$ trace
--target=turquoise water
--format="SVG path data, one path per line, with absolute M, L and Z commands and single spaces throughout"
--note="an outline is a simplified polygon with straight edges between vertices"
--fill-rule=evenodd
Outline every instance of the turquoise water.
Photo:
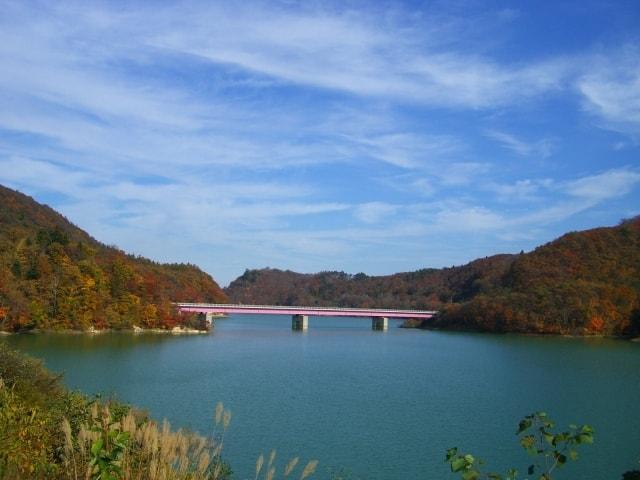
M 369 319 L 311 318 L 308 332 L 291 332 L 289 317 L 235 316 L 217 321 L 215 331 L 209 335 L 179 336 L 112 334 L 93 336 L 71 335 L 29 335 L 9 337 L 3 340 L 26 352 L 45 359 L 47 367 L 63 373 L 66 385 L 91 393 L 115 394 L 121 399 L 146 407 L 155 418 L 167 417 L 175 425 L 209 433 L 216 401 L 223 401 L 233 415 L 223 451 L 239 479 L 252 478 L 256 457 L 275 448 L 282 467 L 291 456 L 319 459 L 317 479 L 329 478 L 329 469 L 346 469 L 352 479 L 455 479 L 443 462 L 445 449 L 454 445 L 475 454 L 497 469 L 515 466 L 523 472 L 530 461 L 518 446 L 514 430 L 520 417 L 535 410 L 546 410 L 562 427 L 572 423 L 591 423 L 596 429 L 596 445 L 582 447 L 582 459 L 558 472 L 561 479 L 620 479 L 623 471 L 640 467 L 640 344 L 614 340 L 551 338 L 435 332 L 399 329 L 393 322 L 387 332 L 372 332 Z

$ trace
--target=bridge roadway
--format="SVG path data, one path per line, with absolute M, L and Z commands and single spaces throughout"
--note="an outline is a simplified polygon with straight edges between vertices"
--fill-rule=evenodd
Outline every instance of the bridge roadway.
M 411 318 L 418 319 L 431 318 L 438 312 L 434 311 L 416 310 L 381 309 L 343 308 L 329 307 L 281 306 L 259 305 L 224 304 L 188 303 L 175 303 L 180 312 L 195 312 L 203 315 L 208 326 L 213 326 L 213 315 L 218 314 L 249 314 L 272 315 L 292 315 L 292 329 L 297 330 L 306 330 L 308 326 L 308 316 L 353 317 L 367 317 L 372 319 L 372 329 L 377 330 L 386 330 L 388 326 L 388 318 Z

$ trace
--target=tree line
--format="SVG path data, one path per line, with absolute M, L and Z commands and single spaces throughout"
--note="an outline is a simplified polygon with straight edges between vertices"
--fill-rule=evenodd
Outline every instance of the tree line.
M 172 306 L 172 301 L 215 302 L 226 302 L 226 295 L 211 277 L 193 265 L 177 264 L 160 264 L 147 259 L 126 254 L 119 249 L 101 244 L 53 210 L 20 193 L 0 186 L 0 311 L 0 330 L 19 331 L 34 329 L 80 329 L 97 328 L 128 329 L 135 325 L 144 328 L 170 328 L 195 322 L 194 318 L 178 314 Z
M 314 275 L 274 269 L 248 270 L 224 290 L 232 301 L 241 303 L 379 308 L 435 309 L 441 312 L 435 319 L 423 321 L 422 326 L 486 331 L 588 335 L 590 334 L 640 336 L 640 217 L 623 221 L 616 226 L 569 233 L 530 252 L 513 255 L 500 255 L 479 259 L 462 266 L 439 269 L 426 269 L 384 276 L 368 276 L 362 273 L 353 275 L 342 272 L 321 272 Z

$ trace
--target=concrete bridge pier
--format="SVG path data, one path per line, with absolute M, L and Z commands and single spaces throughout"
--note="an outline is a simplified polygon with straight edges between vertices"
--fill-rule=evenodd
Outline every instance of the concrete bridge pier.
M 205 330 L 211 330 L 214 326 L 214 322 L 215 314 L 211 312 L 203 312 L 198 314 L 199 328 Z
M 299 331 L 303 331 L 308 329 L 308 315 L 305 315 L 297 314 L 292 316 L 292 330 Z
M 386 331 L 388 328 L 388 318 L 386 317 L 372 317 L 372 329 L 378 331 Z

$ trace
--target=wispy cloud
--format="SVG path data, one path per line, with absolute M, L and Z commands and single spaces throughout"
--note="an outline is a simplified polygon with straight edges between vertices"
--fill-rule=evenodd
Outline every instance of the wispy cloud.
M 325 269 L 389 270 L 444 263 L 527 239 L 542 239 L 549 224 L 558 229 L 584 212 L 636 194 L 639 174 L 633 166 L 638 128 L 638 57 L 633 48 L 558 54 L 511 50 L 508 31 L 531 14 L 526 9 L 465 15 L 436 3 L 426 7 L 398 4 L 375 7 L 364 4 L 265 2 L 228 3 L 191 1 L 181 5 L 133 3 L 127 5 L 72 3 L 3 2 L 0 28 L 0 182 L 56 201 L 54 206 L 102 240 L 154 258 L 197 262 L 225 283 L 247 267 L 264 265 Z M 563 113 L 583 114 L 576 102 L 601 126 L 633 137 L 604 162 L 555 155 L 556 144 L 569 153 L 592 133 L 556 129 Z M 486 149 L 487 136 L 518 156 L 555 160 L 514 171 L 496 149 Z M 369 269 L 358 258 L 388 262 Z M 606 145 L 620 143 L 620 135 L 607 132 Z M 527 118 L 531 114 L 537 127 L 531 135 Z
M 576 82 L 578 89 L 584 97 L 584 107 L 590 112 L 599 117 L 605 127 L 632 134 L 637 140 L 640 136 L 640 48 L 628 46 L 612 55 L 599 55 L 591 59 L 590 67 Z
M 569 195 L 590 201 L 599 202 L 612 198 L 623 196 L 627 194 L 640 183 L 640 172 L 629 168 L 620 168 L 607 171 L 599 174 L 587 176 L 568 182 L 564 185 L 566 191 Z
M 487 190 L 496 194 L 498 199 L 502 201 L 512 202 L 513 201 L 530 201 L 539 198 L 542 189 L 552 183 L 549 179 L 536 180 L 528 179 L 521 180 L 518 180 L 513 183 L 505 184 L 496 183 L 492 182 L 484 185 Z
M 441 136 L 419 135 L 407 133 L 389 133 L 378 135 L 370 135 L 358 137 L 345 137 L 353 142 L 354 149 L 369 157 L 406 169 L 427 168 L 430 164 L 437 163 L 460 151 L 460 144 L 451 136 Z
M 463 232 L 499 231 L 503 229 L 507 222 L 500 214 L 483 207 L 470 207 L 448 209 L 438 212 L 435 219 L 435 226 L 440 229 L 444 229 L 448 231 Z
M 553 139 L 546 138 L 534 141 L 525 141 L 509 133 L 493 130 L 488 130 L 486 133 L 487 136 L 499 142 L 504 147 L 522 156 L 536 156 L 544 159 L 552 155 L 555 149 L 556 143 Z
M 448 229 L 464 231 L 478 231 L 488 230 L 516 238 L 523 227 L 539 229 L 555 222 L 560 222 L 612 199 L 622 197 L 632 192 L 640 183 L 640 173 L 635 169 L 627 168 L 609 170 L 598 174 L 585 176 L 561 182 L 555 182 L 549 179 L 519 181 L 512 185 L 493 185 L 487 187 L 506 197 L 521 200 L 507 213 L 503 210 L 499 212 L 486 207 L 473 206 L 458 202 L 448 202 L 442 203 L 435 217 L 436 225 Z
M 436 26 L 440 16 L 427 14 L 414 24 L 405 23 L 411 16 L 403 16 L 404 23 L 397 23 L 391 15 L 380 25 L 380 16 L 346 11 L 339 13 L 332 9 L 310 8 L 300 12 L 266 10 L 254 4 L 253 8 L 211 8 L 205 12 L 197 8 L 185 8 L 177 23 L 174 14 L 155 9 L 146 13 L 147 24 L 153 33 L 142 33 L 144 41 L 156 47 L 199 56 L 215 63 L 235 65 L 245 70 L 299 84 L 343 91 L 358 95 L 368 95 L 436 105 L 481 108 L 507 103 L 561 87 L 569 66 L 562 60 L 554 59 L 533 64 L 505 66 L 484 57 L 446 48 L 455 43 L 454 37 L 459 31 L 446 32 Z M 176 23 L 188 27 L 176 30 Z M 449 33 L 453 38 L 442 39 Z
M 377 223 L 387 218 L 395 212 L 399 208 L 396 206 L 381 202 L 371 202 L 359 205 L 355 209 L 354 214 L 356 218 L 365 223 Z

